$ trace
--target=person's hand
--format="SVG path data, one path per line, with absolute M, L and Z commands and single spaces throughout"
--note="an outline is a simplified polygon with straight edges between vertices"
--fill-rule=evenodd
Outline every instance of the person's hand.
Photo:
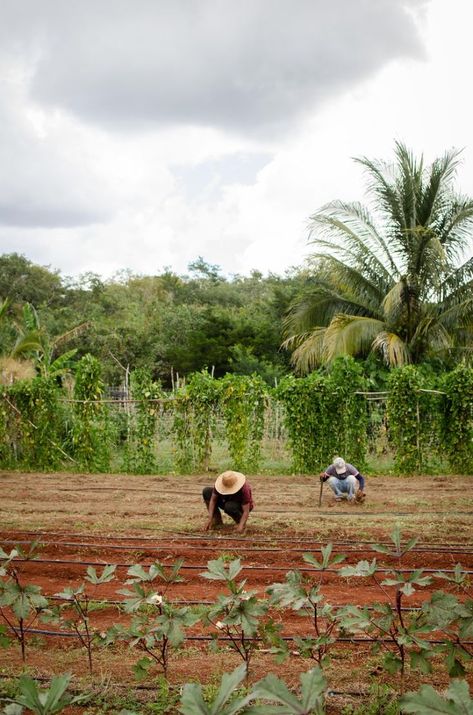
M 324 472 L 321 472 L 319 476 L 320 482 L 325 482 L 327 479 L 328 478 Z
M 211 528 L 212 520 L 213 519 L 209 519 L 206 523 L 203 530 L 206 531 L 207 531 Z
M 366 496 L 365 492 L 360 489 L 356 492 L 356 501 L 361 502 L 362 502 L 365 500 Z
M 241 534 L 242 533 L 244 532 L 244 526 L 242 526 L 238 525 L 236 529 L 236 532 Z

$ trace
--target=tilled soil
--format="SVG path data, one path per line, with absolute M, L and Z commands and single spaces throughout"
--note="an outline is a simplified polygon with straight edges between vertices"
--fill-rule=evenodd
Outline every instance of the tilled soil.
M 87 592 L 95 601 L 122 601 L 128 568 L 133 564 L 148 566 L 155 560 L 167 567 L 183 558 L 182 582 L 155 587 L 169 601 L 191 605 L 211 603 L 226 590 L 223 583 L 203 578 L 208 560 L 223 557 L 228 561 L 239 557 L 243 568 L 236 580 L 246 579 L 245 588 L 263 596 L 269 584 L 283 581 L 288 570 L 299 569 L 311 583 L 320 583 L 325 600 L 336 607 L 348 604 L 368 606 L 376 602 L 393 602 L 394 589 L 367 578 L 342 578 L 337 571 L 341 567 L 376 558 L 380 579 L 393 569 L 411 570 L 420 568 L 434 580 L 404 600 L 404 607 L 417 608 L 437 589 L 454 591 L 454 587 L 434 575 L 437 571 L 452 570 L 457 562 L 473 573 L 473 504 L 467 496 L 471 481 L 468 477 L 402 479 L 383 477 L 369 479 L 365 504 L 335 503 L 325 487 L 319 509 L 319 485 L 315 477 L 250 477 L 256 504 L 244 536 L 237 536 L 230 520 L 218 531 L 202 532 L 206 519 L 200 491 L 213 477 L 141 477 L 118 475 L 50 475 L 2 473 L 0 477 L 2 496 L 0 511 L 0 544 L 7 552 L 16 545 L 27 551 L 33 541 L 39 542 L 35 559 L 14 562 L 21 580 L 41 586 L 44 595 L 55 597 L 66 587 L 81 585 L 88 566 L 118 565 L 114 581 L 95 587 L 87 583 Z M 331 686 L 346 693 L 329 699 L 331 712 L 338 712 L 350 700 L 349 691 L 366 692 L 371 682 L 394 680 L 379 669 L 376 659 L 371 660 L 368 644 L 341 642 L 334 647 L 332 664 L 326 669 Z M 220 656 L 210 653 L 207 639 L 216 630 L 197 626 L 190 631 L 192 638 L 174 659 L 169 680 L 178 684 L 193 679 L 210 682 L 239 663 L 222 639 Z M 91 682 L 84 656 L 75 639 L 35 633 L 28 645 L 28 662 L 36 674 L 50 675 L 68 670 Z M 96 651 L 96 670 L 118 684 L 133 683 L 131 667 L 140 655 L 123 646 L 107 654 Z M 293 685 L 301 673 L 315 664 L 296 655 L 281 667 L 267 651 L 255 654 L 251 672 L 252 681 L 274 671 Z M 419 540 L 415 549 L 399 558 L 373 551 L 373 541 L 392 545 L 389 535 L 395 523 L 401 526 L 404 540 L 415 535 Z M 128 624 L 130 617 L 119 610 L 115 603 L 104 603 L 91 615 L 92 628 L 103 632 L 114 623 Z M 309 621 L 289 610 L 271 612 L 286 637 L 311 634 Z M 320 573 L 302 557 L 308 553 L 320 560 L 322 546 L 332 541 L 334 554 L 345 554 L 345 562 Z M 0 661 L 7 673 L 18 673 L 21 663 L 16 646 L 0 652 Z M 408 674 L 408 686 L 417 687 L 422 677 L 415 671 Z M 449 682 L 443 669 L 436 669 L 436 685 Z M 55 631 L 57 626 L 34 623 L 38 631 Z M 431 682 L 426 675 L 421 682 Z

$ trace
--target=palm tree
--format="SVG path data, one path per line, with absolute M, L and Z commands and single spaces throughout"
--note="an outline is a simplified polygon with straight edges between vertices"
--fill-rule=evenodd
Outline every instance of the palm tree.
M 453 186 L 459 155 L 457 151 L 448 152 L 426 167 L 422 157 L 418 161 L 402 143 L 396 143 L 394 164 L 363 158 L 355 159 L 364 167 L 369 179 L 368 190 L 376 211 L 376 219 L 359 203 L 332 202 L 310 217 L 310 240 L 317 249 L 311 260 L 315 268 L 313 285 L 291 306 L 285 321 L 285 348 L 293 350 L 292 360 L 299 372 L 305 372 L 342 354 L 361 355 L 377 350 L 390 366 L 419 362 L 431 355 L 443 355 L 454 349 L 462 349 L 471 345 L 473 330 L 473 258 L 464 259 L 471 240 L 470 232 L 473 222 L 473 200 L 455 193 Z

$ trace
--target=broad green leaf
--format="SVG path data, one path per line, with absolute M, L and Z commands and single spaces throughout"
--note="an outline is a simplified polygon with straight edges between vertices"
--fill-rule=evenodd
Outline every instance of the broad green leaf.
M 135 676 L 136 680 L 140 681 L 144 679 L 148 676 L 148 672 L 153 662 L 149 657 L 146 656 L 141 658 L 133 665 L 132 669 Z
M 183 715 L 210 715 L 210 710 L 203 698 L 201 686 L 195 683 L 188 683 L 184 685 L 179 708 L 179 712 Z
M 96 568 L 89 566 L 87 570 L 86 580 L 95 585 L 109 582 L 113 580 L 116 569 L 116 565 L 106 565 L 100 575 L 97 575 Z
M 275 701 L 282 704 L 287 707 L 281 712 L 294 713 L 302 713 L 302 707 L 296 696 L 288 689 L 285 683 L 273 674 L 269 674 L 263 679 L 255 684 L 253 691 L 254 698 L 261 698 L 273 702 Z
M 390 673 L 393 674 L 397 672 L 401 669 L 402 665 L 401 659 L 397 657 L 392 653 L 387 653 L 384 658 L 383 665 L 386 670 Z
M 376 559 L 373 559 L 372 562 L 365 560 L 360 561 L 354 566 L 348 566 L 342 567 L 339 571 L 339 575 L 346 577 L 368 577 L 373 575 L 376 573 L 377 565 Z
M 473 702 L 470 697 L 467 682 L 458 680 L 453 682 L 447 690 L 447 698 L 442 697 L 429 685 L 423 685 L 418 692 L 409 692 L 401 698 L 400 702 L 403 713 L 415 713 L 418 715 L 473 715 Z
M 422 674 L 428 674 L 432 672 L 432 665 L 430 661 L 422 652 L 412 651 L 410 655 L 410 660 L 411 668 L 419 670 Z
M 314 710 L 322 712 L 325 691 L 327 686 L 327 682 L 321 669 L 316 667 L 305 673 L 301 674 L 300 678 L 302 686 L 302 704 L 305 712 L 311 712 Z

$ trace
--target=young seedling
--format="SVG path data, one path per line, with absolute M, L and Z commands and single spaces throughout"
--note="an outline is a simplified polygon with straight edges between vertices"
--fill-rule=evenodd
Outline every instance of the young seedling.
M 303 555 L 304 561 L 312 565 L 319 574 L 318 582 L 314 584 L 312 580 L 305 576 L 299 571 L 291 571 L 287 573 L 285 582 L 273 584 L 267 589 L 271 604 L 284 608 L 290 608 L 300 615 L 310 617 L 314 633 L 313 637 L 302 638 L 298 637 L 294 639 L 300 654 L 304 657 L 312 658 L 321 667 L 327 664 L 329 647 L 337 641 L 334 634 L 337 624 L 337 618 L 331 605 L 324 602 L 324 597 L 321 591 L 323 574 L 326 570 L 343 561 L 346 557 L 340 554 L 331 558 L 332 550 L 332 543 L 322 548 L 322 560 L 318 561 L 313 555 L 307 553 Z M 281 639 L 272 649 L 280 661 L 284 660 L 289 654 L 288 644 Z
M 251 707 L 248 712 L 252 714 L 268 715 L 270 713 L 276 715 L 325 715 L 325 694 L 327 683 L 321 669 L 317 667 L 300 675 L 301 689 L 300 699 L 288 689 L 285 683 L 273 674 L 267 676 L 256 684 L 252 690 L 251 697 L 255 699 L 268 701 L 271 705 L 262 704 Z
M 300 699 L 290 691 L 284 682 L 272 674 L 257 682 L 251 691 L 245 695 L 238 695 L 237 689 L 244 679 L 246 671 L 244 664 L 236 668 L 232 673 L 223 675 L 220 687 L 216 695 L 210 703 L 205 702 L 202 691 L 202 686 L 195 683 L 185 685 L 181 699 L 179 711 L 182 715 L 250 715 L 325 715 L 325 692 L 327 684 L 322 672 L 318 667 L 300 675 L 301 689 Z M 255 700 L 259 702 L 251 704 Z
M 403 598 L 411 596 L 415 592 L 417 587 L 422 587 L 431 583 L 431 578 L 423 575 L 422 570 L 416 570 L 406 575 L 399 570 L 390 571 L 390 577 L 380 580 L 377 571 L 376 558 L 372 562 L 360 561 L 356 566 L 340 568 L 340 575 L 348 577 L 370 577 L 383 592 L 389 602 L 373 604 L 372 610 L 359 608 L 354 606 L 347 606 L 339 612 L 342 627 L 349 632 L 363 631 L 373 642 L 373 652 L 378 652 L 382 647 L 387 651 L 384 660 L 384 666 L 388 672 L 400 672 L 401 692 L 403 692 L 407 657 L 409 654 L 411 666 L 425 672 L 431 672 L 430 658 L 432 654 L 429 643 L 420 636 L 432 630 L 421 619 L 417 612 L 406 617 L 403 610 Z M 411 539 L 403 547 L 398 526 L 391 534 L 394 549 L 384 545 L 373 545 L 373 550 L 395 557 L 400 565 L 402 557 L 415 546 L 417 540 Z M 395 587 L 394 603 L 390 603 L 391 597 L 387 587 Z
M 202 686 L 195 683 L 189 683 L 184 686 L 179 708 L 179 712 L 183 715 L 235 715 L 238 713 L 248 713 L 247 707 L 253 696 L 249 694 L 242 696 L 236 696 L 236 690 L 244 678 L 246 673 L 246 669 L 243 663 L 231 673 L 227 673 L 223 675 L 219 689 L 212 701 L 208 704 L 204 699 L 202 691 Z
M 125 583 L 132 585 L 132 589 L 122 589 L 117 592 L 128 597 L 124 602 L 124 612 L 135 614 L 129 628 L 117 629 L 110 637 L 126 640 L 130 645 L 143 651 L 146 655 L 137 661 L 134 667 L 135 676 L 139 679 L 146 677 L 153 664 L 161 668 L 165 678 L 167 678 L 171 652 L 185 640 L 185 629 L 193 625 L 199 620 L 200 616 L 187 607 L 177 608 L 164 599 L 164 595 L 170 584 L 184 580 L 178 574 L 184 560 L 178 560 L 167 572 L 160 563 L 153 563 L 147 571 L 140 565 L 134 565 L 127 572 L 130 577 Z M 158 593 L 152 585 L 157 578 L 165 584 L 162 594 Z
M 207 564 L 207 571 L 200 574 L 206 579 L 221 581 L 228 587 L 228 595 L 219 595 L 215 604 L 209 608 L 204 617 L 204 623 L 212 625 L 217 631 L 216 638 L 222 635 L 226 637 L 234 650 L 238 653 L 244 662 L 246 670 L 246 677 L 248 678 L 251 659 L 254 652 L 258 647 L 257 637 L 264 633 L 264 628 L 259 619 L 266 614 L 268 609 L 267 602 L 257 597 L 256 591 L 245 591 L 246 579 L 237 583 L 236 578 L 242 569 L 240 558 L 227 563 L 221 558 L 216 560 L 210 560 Z
M 76 696 L 72 696 L 66 693 L 71 677 L 69 674 L 53 677 L 49 689 L 39 689 L 37 683 L 31 678 L 27 676 L 21 676 L 19 682 L 19 695 L 10 701 L 16 704 L 18 708 L 15 713 L 13 709 L 9 710 L 10 715 L 16 715 L 22 713 L 24 708 L 32 712 L 36 715 L 54 715 L 61 712 L 66 707 L 84 702 L 89 696 L 84 694 Z
M 87 653 L 89 672 L 93 673 L 93 646 L 98 637 L 97 630 L 93 628 L 90 622 L 90 614 L 101 607 L 85 590 L 85 584 L 83 583 L 75 588 L 68 587 L 56 595 L 65 600 L 65 603 L 53 611 L 60 620 L 61 626 L 68 630 L 72 629 L 77 635 L 81 644 L 85 649 Z M 96 587 L 101 584 L 109 582 L 114 579 L 116 567 L 115 565 L 106 565 L 99 576 L 93 567 L 88 567 L 85 580 Z
M 29 552 L 25 554 L 19 548 L 13 549 L 8 555 L 0 546 L 0 616 L 14 636 L 20 645 L 22 660 L 26 662 L 26 639 L 27 633 L 37 619 L 48 608 L 48 600 L 41 593 L 41 587 L 31 584 L 24 584 L 21 578 L 20 573 L 14 562 L 15 558 L 28 559 L 34 558 L 35 554 L 36 544 L 33 544 Z

